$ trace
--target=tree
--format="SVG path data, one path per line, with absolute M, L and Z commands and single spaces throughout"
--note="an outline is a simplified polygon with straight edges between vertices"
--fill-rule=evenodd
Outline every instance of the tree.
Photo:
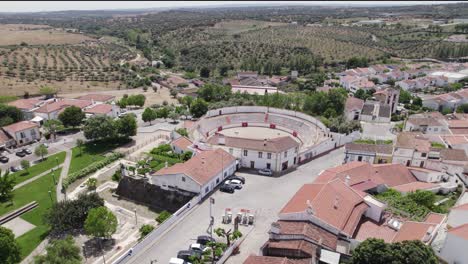
M 75 106 L 71 106 L 66 108 L 63 112 L 59 114 L 58 118 L 62 123 L 65 127 L 70 127 L 68 126 L 75 127 L 81 125 L 86 116 L 85 117 L 85 113 L 81 110 L 81 108 Z
M 63 264 L 61 263 L 70 264 L 80 264 L 81 262 L 80 248 L 76 245 L 74 240 L 72 236 L 69 235 L 63 239 L 52 240 L 46 248 L 47 254 L 38 256 L 35 257 L 35 264 Z
M 463 104 L 459 106 L 458 106 L 456 110 L 457 113 L 468 113 L 468 104 Z
M 39 91 L 40 94 L 46 96 L 46 99 L 52 98 L 57 92 L 57 90 L 51 87 L 47 86 L 42 86 Z
M 161 212 L 156 219 L 156 221 L 160 224 L 162 223 L 172 216 L 172 214 L 165 210 Z
M 142 225 L 139 230 L 140 232 L 140 240 L 147 236 L 150 233 L 154 230 L 154 226 L 153 225 L 145 224 L 146 225 Z
M 20 249 L 18 244 L 13 233 L 10 229 L 0 226 L 0 263 L 8 264 L 19 263 L 21 259 L 20 253 Z
M 86 182 L 86 184 L 89 190 L 96 190 L 97 184 L 97 179 L 95 178 L 89 178 Z
M 424 190 L 417 190 L 413 192 L 408 192 L 407 197 L 415 202 L 419 205 L 427 207 L 429 210 L 433 207 L 436 200 L 436 196 L 433 192 Z
M 222 65 L 219 68 L 219 72 L 220 76 L 225 77 L 226 77 L 228 72 L 231 67 L 228 65 L 224 65 L 226 64 Z
M 3 176 L 1 174 L 1 169 L 0 172 L 0 202 L 4 202 L 12 199 L 13 195 L 13 189 L 16 182 L 16 180 L 14 176 L 10 175 L 10 171 L 7 170 Z
M 104 206 L 104 200 L 96 193 L 89 194 L 80 194 L 76 200 L 64 200 L 53 204 L 53 207 L 46 214 L 44 218 L 46 223 L 51 227 L 51 235 L 59 235 L 76 230 L 82 229 L 87 218 L 89 211 L 94 208 Z
M 168 107 L 162 107 L 157 110 L 156 111 L 156 117 L 158 118 L 162 118 L 166 119 L 167 118 L 169 114 L 169 110 Z
M 170 89 L 170 94 L 173 98 L 177 98 L 176 97 L 178 93 L 176 89 Z
M 206 67 L 202 67 L 200 70 L 200 76 L 204 78 L 209 78 L 210 76 L 210 69 Z
M 137 122 L 135 117 L 127 114 L 123 117 L 115 121 L 116 122 L 115 127 L 116 125 L 118 135 L 125 138 L 128 138 L 132 136 L 135 136 L 137 132 Z
M 2 126 L 6 126 L 20 121 L 23 120 L 23 112 L 19 109 L 16 107 L 3 104 L 0 104 L 0 127 Z
M 30 161 L 28 160 L 23 159 L 20 163 L 21 167 L 25 169 L 27 173 L 29 173 L 28 169 L 30 168 Z
M 44 156 L 48 154 L 48 150 L 46 146 L 44 144 L 40 144 L 40 145 L 36 147 L 34 152 L 36 156 L 41 157 L 41 160 L 44 160 Z
M 179 114 L 175 111 L 171 111 L 168 116 L 171 120 L 172 118 L 173 123 L 176 123 L 178 118 L 179 118 Z
M 188 133 L 186 128 L 179 128 L 175 130 L 176 132 L 182 136 L 188 137 Z
M 77 145 L 80 151 L 80 157 L 82 154 L 82 149 L 84 145 L 84 140 L 79 138 L 76 140 L 76 145 Z
M 359 244 L 357 248 L 352 252 L 351 263 L 354 264 L 364 264 L 385 263 L 392 263 L 393 255 L 392 257 L 392 252 L 388 245 L 382 239 L 370 238 Z
M 95 237 L 102 238 L 108 238 L 116 232 L 117 226 L 117 219 L 115 215 L 104 206 L 94 208 L 90 210 L 86 219 L 84 227 L 86 234 L 91 235 Z
M 366 100 L 368 98 L 367 94 L 363 89 L 359 89 L 355 92 L 354 97 L 364 100 Z
M 47 133 L 53 136 L 54 140 L 56 139 L 56 133 L 64 128 L 64 127 L 61 121 L 54 119 L 49 119 L 51 120 L 46 120 L 43 125 L 43 127 Z
M 145 122 L 149 122 L 151 126 L 151 121 L 155 120 L 157 117 L 156 112 L 151 108 L 147 107 L 142 114 L 142 120 Z
M 231 242 L 241 237 L 242 237 L 242 233 L 236 229 L 233 233 L 231 229 L 227 231 L 225 229 L 221 228 L 216 228 L 214 231 L 217 236 L 226 238 L 226 244 L 228 248 L 231 244 Z
M 194 100 L 190 108 L 190 111 L 193 116 L 197 118 L 203 116 L 208 110 L 208 105 L 206 101 L 200 98 L 196 98 L 198 99 Z
M 84 126 L 83 131 L 84 131 L 84 135 L 87 139 L 92 140 L 107 138 L 116 138 L 117 134 L 115 123 L 111 117 L 107 116 L 98 115 L 87 119 Z

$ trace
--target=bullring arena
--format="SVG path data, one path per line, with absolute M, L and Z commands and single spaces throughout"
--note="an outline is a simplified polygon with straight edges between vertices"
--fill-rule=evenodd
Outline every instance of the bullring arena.
M 233 137 L 263 140 L 289 136 L 295 140 L 300 144 L 299 153 L 299 161 L 307 161 L 318 155 L 335 148 L 343 145 L 352 140 L 353 135 L 343 135 L 335 133 L 331 133 L 327 127 L 317 119 L 308 115 L 299 112 L 288 110 L 267 107 L 251 106 L 239 106 L 237 107 L 228 107 L 208 111 L 206 115 L 201 118 L 194 124 L 189 132 L 191 138 L 196 142 L 206 143 L 211 137 L 217 134 Z

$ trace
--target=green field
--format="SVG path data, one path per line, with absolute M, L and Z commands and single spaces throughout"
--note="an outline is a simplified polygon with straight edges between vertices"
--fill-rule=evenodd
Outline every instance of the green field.
M 16 177 L 16 184 L 18 184 L 38 175 L 53 168 L 56 168 L 58 160 L 58 164 L 62 164 L 64 162 L 65 156 L 65 152 L 61 152 L 47 157 L 45 161 L 39 163 L 39 164 L 32 166 L 27 170 L 29 171 L 24 170 L 10 174 Z M 60 174 L 56 174 L 57 177 Z
M 48 174 L 43 177 L 14 191 L 13 203 L 11 205 L 9 202 L 0 204 L 0 215 L 3 215 L 21 207 L 31 202 L 35 201 L 38 203 L 38 207 L 25 214 L 20 217 L 34 225 L 37 227 L 16 239 L 20 246 L 22 259 L 23 258 L 30 254 L 47 235 L 49 229 L 43 220 L 44 215 L 51 206 L 52 202 L 48 192 L 51 191 L 52 198 L 55 203 L 56 197 L 55 186 L 52 178 L 52 174 Z M 60 168 L 55 174 L 60 174 L 61 170 Z

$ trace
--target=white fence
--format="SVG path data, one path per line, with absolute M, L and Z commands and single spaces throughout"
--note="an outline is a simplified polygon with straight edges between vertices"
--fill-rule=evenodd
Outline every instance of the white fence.
M 115 261 L 114 260 L 113 264 L 121 264 L 126 263 L 135 255 L 149 245 L 149 244 L 157 239 L 176 222 L 186 216 L 194 207 L 196 205 L 201 201 L 201 195 L 194 197 L 177 211 L 168 219 L 158 226 L 151 232 L 145 237 L 130 249 L 128 250 Z
M 356 131 L 346 135 L 335 133 L 331 133 L 329 138 L 309 148 L 302 151 L 299 155 L 299 159 L 301 163 L 308 161 L 322 154 L 344 145 L 355 140 L 360 138 L 360 132 Z

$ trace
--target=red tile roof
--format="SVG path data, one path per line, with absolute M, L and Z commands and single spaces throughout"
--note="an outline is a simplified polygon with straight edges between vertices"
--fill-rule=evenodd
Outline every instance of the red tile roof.
M 279 235 L 289 235 L 294 236 L 301 235 L 311 240 L 316 242 L 317 244 L 321 243 L 325 247 L 329 249 L 336 250 L 338 239 L 336 235 L 326 230 L 321 227 L 310 222 L 298 221 L 284 221 L 280 220 L 275 223 L 279 225 Z
M 468 211 L 468 203 L 464 203 L 466 204 L 462 204 L 451 208 L 451 210 L 464 210 Z
M 389 243 L 393 241 L 393 239 L 397 233 L 397 231 L 389 227 L 386 223 L 388 218 L 383 218 L 380 224 L 366 217 L 363 217 L 360 222 L 353 237 L 355 239 L 358 241 L 363 241 L 369 238 L 377 238 L 382 239 L 386 242 Z
M 281 137 L 264 140 L 258 139 L 242 138 L 226 136 L 220 134 L 216 134 L 208 140 L 208 143 L 214 145 L 218 145 L 219 139 L 224 137 L 224 145 L 226 146 L 252 150 L 256 150 L 276 153 L 281 152 L 288 150 L 292 148 L 299 147 L 300 144 L 290 136 Z
M 62 100 L 58 100 L 58 101 L 43 105 L 38 109 L 34 112 L 43 113 L 50 113 L 61 110 L 65 108 L 70 106 L 74 106 L 78 107 L 82 109 L 91 105 L 92 103 L 91 101 L 85 100 L 68 99 L 64 99 Z
M 278 257 L 262 256 L 258 256 L 250 255 L 244 262 L 244 264 L 295 264 L 292 261 L 284 257 Z
M 462 238 L 466 240 L 468 240 L 468 223 L 463 225 L 462 225 L 448 230 L 448 234 L 449 233 Z
M 96 114 L 106 114 L 112 111 L 112 105 L 108 104 L 99 104 L 85 110 L 85 113 Z
M 360 195 L 342 181 L 338 179 L 324 184 L 310 184 L 313 185 L 320 185 L 311 187 L 306 185 L 301 188 L 285 206 L 280 213 L 284 214 L 302 212 L 306 211 L 308 201 L 313 211 L 313 215 L 347 234 L 351 235 L 359 221 L 362 214 L 367 210 L 368 206 Z M 311 188 L 314 191 L 310 192 Z
M 437 187 L 439 185 L 437 184 L 426 182 L 413 182 L 405 184 L 404 184 L 392 187 L 396 190 L 400 192 L 404 192 L 405 193 L 414 191 L 419 190 L 429 190 Z
M 115 98 L 116 97 L 112 95 L 100 94 L 89 94 L 75 98 L 81 100 L 85 100 L 92 101 L 92 100 L 96 102 L 106 102 Z
M 305 240 L 284 240 L 276 241 L 270 240 L 265 243 L 264 248 L 267 250 L 282 250 L 284 254 L 289 254 L 282 256 L 290 257 L 294 257 L 309 258 L 313 257 L 317 255 L 317 246 L 314 244 Z M 283 251 L 289 251 L 287 253 Z M 270 253 L 265 255 L 271 255 Z
M 430 223 L 439 224 L 443 222 L 446 218 L 446 216 L 447 215 L 438 213 L 430 212 L 426 217 L 424 221 L 426 223 Z
M 14 101 L 8 103 L 8 105 L 17 107 L 17 108 L 25 110 L 30 110 L 36 107 L 36 105 L 42 101 L 42 100 L 34 98 L 31 98 L 27 99 L 21 99 Z
M 346 99 L 345 106 L 345 111 L 348 112 L 356 110 L 362 110 L 362 109 L 364 105 L 364 101 L 361 99 L 353 97 L 349 97 Z
M 408 222 L 404 222 L 402 226 L 394 238 L 392 242 L 399 242 L 407 240 L 420 240 L 424 242 L 429 242 L 422 239 L 426 236 L 427 232 L 433 231 L 436 225 L 431 223 L 420 222 L 406 221 Z
M 420 152 L 429 152 L 431 145 L 428 139 L 423 136 L 422 134 L 409 132 L 403 132 L 399 134 L 398 133 L 397 140 L 395 146 L 398 147 L 404 148 L 415 149 Z
M 0 129 L 0 144 L 3 144 L 9 141 L 10 140 L 10 136 L 9 138 L 8 136 L 4 131 Z
M 3 127 L 4 128 L 2 129 L 11 135 L 13 135 L 17 132 L 37 127 L 38 129 L 39 127 L 36 123 L 29 121 L 22 121 Z
M 204 151 L 196 155 L 189 160 L 183 163 L 179 163 L 167 168 L 163 168 L 155 173 L 156 176 L 161 175 L 184 174 L 191 178 L 196 182 L 202 186 L 209 182 L 215 176 L 222 171 L 223 167 L 225 169 L 230 165 L 237 159 L 222 149 L 217 149 L 215 150 L 210 150 Z
M 187 138 L 182 136 L 177 139 L 173 141 L 172 141 L 171 145 L 175 146 L 185 151 L 185 150 L 189 149 L 187 148 L 193 144 L 193 142 Z

